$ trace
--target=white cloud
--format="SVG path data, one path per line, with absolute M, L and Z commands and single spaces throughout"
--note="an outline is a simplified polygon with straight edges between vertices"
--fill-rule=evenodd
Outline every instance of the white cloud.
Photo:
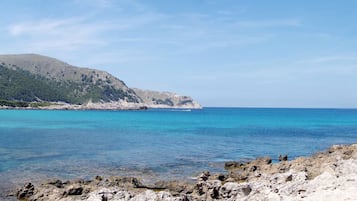
M 215 20 L 215 18 L 206 14 L 196 13 L 173 15 L 156 12 L 134 1 L 123 0 L 121 1 L 99 0 L 92 0 L 88 1 L 80 0 L 74 0 L 74 2 L 105 6 L 127 7 L 136 10 L 140 10 L 140 12 L 134 12 L 127 15 L 119 15 L 115 18 L 98 17 L 99 13 L 92 13 L 82 17 L 75 17 L 58 19 L 48 18 L 38 20 L 18 22 L 8 26 L 8 32 L 13 39 L 26 39 L 22 45 L 22 49 L 30 49 L 41 52 L 57 48 L 58 51 L 65 50 L 83 50 L 83 48 L 100 46 L 104 47 L 111 44 L 134 44 L 139 48 L 142 43 L 173 48 L 170 52 L 197 52 L 208 49 L 223 48 L 262 43 L 275 37 L 269 33 L 259 33 L 255 35 L 238 34 L 236 26 L 247 28 L 253 27 L 258 28 L 281 26 L 300 26 L 300 21 L 296 19 L 286 19 L 266 20 L 246 21 L 236 22 L 233 27 L 231 22 L 220 22 Z M 227 10 L 222 13 L 230 14 Z M 151 34 L 144 33 L 150 30 Z
M 140 63 L 142 64 L 142 68 L 145 68 L 147 63 L 162 60 L 162 58 L 144 54 L 140 52 L 134 52 L 131 50 L 116 50 L 118 51 L 110 52 L 98 53 L 95 57 L 87 58 L 85 62 L 84 61 L 85 65 L 92 66 L 96 66 L 111 65 L 113 64 L 121 66 L 121 65 L 126 66 L 130 65 L 130 63 Z
M 110 29 L 110 25 L 95 23 L 88 23 L 85 18 L 67 18 L 65 19 L 45 19 L 38 21 L 32 21 L 16 23 L 8 27 L 8 32 L 14 40 L 23 40 L 22 49 L 31 49 L 33 51 L 43 51 L 56 48 L 59 50 L 67 50 L 82 47 L 88 45 L 103 45 L 107 42 L 98 36 L 104 31 Z
M 52 19 L 46 19 L 41 21 L 35 22 L 29 22 L 17 23 L 10 26 L 9 26 L 8 30 L 11 35 L 16 36 L 22 35 L 25 34 L 38 34 L 47 33 L 45 34 L 51 33 L 57 30 L 62 27 L 65 27 L 72 24 L 78 20 L 72 19 L 56 19 L 58 20 Z
M 324 63 L 328 62 L 343 61 L 357 61 L 357 55 L 355 56 L 339 55 L 333 55 L 335 56 L 331 56 L 319 57 L 308 60 L 308 62 L 315 63 Z
M 117 42 L 136 42 L 145 40 L 149 40 L 138 37 L 126 37 L 120 38 L 120 34 L 130 33 L 127 31 L 138 29 L 161 19 L 164 16 L 154 13 L 143 13 L 141 14 L 106 20 L 105 18 L 103 19 L 97 20 L 96 16 L 89 15 L 82 17 L 75 17 L 58 19 L 50 18 L 29 21 L 17 22 L 7 26 L 7 32 L 13 41 L 21 41 L 22 39 L 21 49 L 31 49 L 31 52 L 36 51 L 41 52 L 57 48 L 57 51 L 68 50 L 72 50 L 82 48 L 82 50 L 88 46 L 103 46 Z
M 83 5 L 83 4 L 88 5 L 95 7 L 104 8 L 108 8 L 112 6 L 113 4 L 114 3 L 110 0 L 74 0 L 74 3 L 78 4 Z
M 234 25 L 240 28 L 264 28 L 283 27 L 296 27 L 301 25 L 301 21 L 297 19 L 274 19 L 270 20 L 257 20 L 239 21 L 235 22 Z

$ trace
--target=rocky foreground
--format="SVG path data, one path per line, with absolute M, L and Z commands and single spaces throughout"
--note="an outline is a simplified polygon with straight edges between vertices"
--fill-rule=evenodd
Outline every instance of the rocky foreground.
M 166 181 L 158 182 L 152 185 L 145 185 L 136 178 L 130 177 L 117 177 L 103 178 L 99 176 L 89 181 L 80 180 L 70 181 L 53 180 L 37 186 L 27 183 L 12 196 L 16 196 L 18 200 L 37 201 L 72 201 L 76 200 L 103 201 L 136 200 L 159 201 L 170 200 L 174 201 L 205 200 L 322 200 L 357 200 L 357 144 L 351 145 L 336 145 L 323 152 L 314 155 L 310 157 L 301 157 L 291 161 L 285 156 L 279 157 L 280 162 L 273 164 L 271 159 L 267 157 L 261 158 L 248 162 L 227 162 L 225 166 L 227 174 L 212 175 L 208 172 L 203 172 L 197 179 L 196 183 L 188 183 L 180 181 Z

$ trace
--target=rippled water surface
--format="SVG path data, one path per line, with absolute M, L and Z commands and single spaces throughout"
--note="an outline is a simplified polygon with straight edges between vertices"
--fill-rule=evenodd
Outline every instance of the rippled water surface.
M 316 151 L 324 149 L 333 144 L 357 142 L 357 110 L 311 109 L 257 109 L 227 108 L 206 108 L 202 110 L 158 110 L 136 111 L 59 111 L 13 110 L 0 110 L 0 180 L 15 183 L 30 179 L 51 177 L 72 178 L 78 177 L 91 178 L 96 175 L 138 175 L 144 179 L 161 178 L 188 178 L 205 169 L 213 171 L 223 171 L 223 162 L 231 160 L 237 160 L 266 155 L 276 159 L 279 154 L 288 154 L 290 158 L 303 155 L 308 155 Z

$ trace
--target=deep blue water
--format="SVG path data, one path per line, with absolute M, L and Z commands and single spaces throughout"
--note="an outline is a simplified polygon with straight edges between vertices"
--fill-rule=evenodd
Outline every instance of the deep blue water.
M 51 111 L 29 110 L 0 110 L 0 180 L 6 179 L 15 182 L 19 179 L 33 178 L 37 176 L 70 178 L 77 177 L 92 177 L 96 175 L 113 175 L 117 174 L 136 175 L 159 175 L 163 178 L 183 178 L 193 176 L 202 170 L 223 171 L 223 165 L 225 161 L 246 159 L 266 155 L 276 159 L 279 154 L 288 154 L 289 158 L 308 155 L 326 148 L 333 144 L 352 143 L 357 142 L 357 110 L 347 109 L 266 109 L 240 108 L 206 108 L 202 110 L 183 111 L 171 110 L 124 111 Z

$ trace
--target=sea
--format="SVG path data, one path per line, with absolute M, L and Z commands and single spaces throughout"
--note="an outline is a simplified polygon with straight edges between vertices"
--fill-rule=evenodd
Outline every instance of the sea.
M 225 172 L 224 163 L 228 161 L 242 161 L 249 160 L 262 156 L 270 156 L 276 163 L 280 154 L 287 155 L 291 159 L 301 156 L 308 156 L 314 153 L 325 149 L 334 144 L 348 144 L 357 142 L 357 109 L 302 109 L 256 108 L 204 108 L 200 110 L 154 109 L 135 111 L 99 111 L 21 110 L 0 110 L 0 193 L 8 190 L 10 186 L 17 186 L 29 181 L 34 182 L 52 178 L 69 179 L 81 178 L 90 179 L 97 175 L 106 176 L 120 175 L 139 177 L 145 184 L 159 180 L 172 180 L 176 179 L 187 180 L 192 179 L 205 169 L 214 173 Z

